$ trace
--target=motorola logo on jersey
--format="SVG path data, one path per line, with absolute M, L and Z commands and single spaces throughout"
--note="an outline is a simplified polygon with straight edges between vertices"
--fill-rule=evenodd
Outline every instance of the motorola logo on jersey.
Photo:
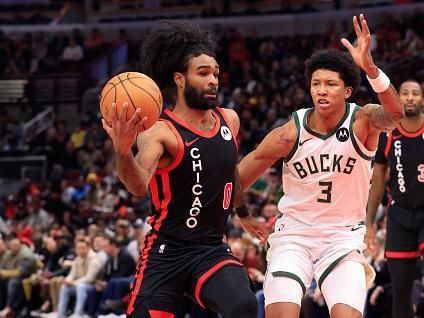
M 222 126 L 220 130 L 221 134 L 221 135 L 223 139 L 228 141 L 232 139 L 232 135 L 230 129 L 228 127 L 224 126 Z
M 349 138 L 349 130 L 347 128 L 343 127 L 339 129 L 338 129 L 336 133 L 336 138 L 341 142 L 346 142 Z
M 201 157 L 199 148 L 195 147 L 190 150 L 190 156 L 192 160 L 192 170 L 195 174 L 196 180 L 195 178 L 195 183 L 192 187 L 192 191 L 194 198 L 192 205 L 189 212 L 189 216 L 186 221 L 187 227 L 192 228 L 196 227 L 198 223 L 197 217 L 201 212 L 202 204 L 199 196 L 203 193 L 203 187 L 200 181 L 200 174 L 203 170 Z
M 403 172 L 403 164 L 401 163 L 402 149 L 402 144 L 400 140 L 395 140 L 393 144 L 394 146 L 394 155 L 396 163 L 395 168 L 397 172 L 397 181 L 399 189 L 400 192 L 405 193 L 406 191 L 405 182 L 405 178 Z

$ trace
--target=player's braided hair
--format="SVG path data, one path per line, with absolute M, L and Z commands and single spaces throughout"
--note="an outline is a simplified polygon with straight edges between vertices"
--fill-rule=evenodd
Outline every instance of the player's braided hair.
M 172 21 L 164 20 L 151 29 L 143 41 L 141 49 L 141 71 L 155 80 L 161 90 L 169 91 L 171 88 L 175 93 L 175 85 L 173 79 L 174 72 L 186 73 L 188 62 L 191 58 L 204 54 L 215 57 L 216 44 L 210 37 L 208 32 L 184 22 Z
M 320 69 L 324 69 L 333 71 L 339 73 L 340 77 L 344 82 L 346 86 L 350 86 L 354 89 L 352 95 L 355 93 L 359 86 L 361 78 L 360 75 L 360 70 L 351 57 L 349 53 L 340 51 L 335 49 L 317 50 L 305 63 L 305 77 L 310 85 L 312 75 L 316 70 Z

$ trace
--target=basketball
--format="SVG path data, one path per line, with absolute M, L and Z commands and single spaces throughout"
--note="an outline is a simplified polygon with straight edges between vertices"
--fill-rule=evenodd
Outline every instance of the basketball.
M 129 120 L 138 107 L 141 109 L 142 117 L 147 117 L 147 119 L 144 123 L 144 129 L 150 128 L 157 120 L 162 112 L 163 100 L 159 87 L 157 85 L 151 78 L 144 74 L 136 72 L 125 72 L 112 77 L 105 85 L 101 93 L 100 102 L 100 110 L 103 117 L 108 124 L 111 125 L 111 114 L 110 112 L 112 103 L 116 103 L 117 114 L 119 115 L 121 109 L 124 103 L 128 102 L 127 120 Z

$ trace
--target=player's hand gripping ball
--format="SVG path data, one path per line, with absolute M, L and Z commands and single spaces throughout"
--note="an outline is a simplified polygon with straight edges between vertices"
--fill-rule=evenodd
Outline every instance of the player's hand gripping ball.
M 144 74 L 136 72 L 125 72 L 112 77 L 105 85 L 101 93 L 100 104 L 100 110 L 104 119 L 108 125 L 111 125 L 111 116 L 110 112 L 112 103 L 116 103 L 117 114 L 119 114 L 124 102 L 128 102 L 127 120 L 129 120 L 137 108 L 141 108 L 141 118 L 147 117 L 147 119 L 144 123 L 144 129 L 150 128 L 158 119 L 162 111 L 163 102 L 162 95 L 158 86 L 151 78 Z

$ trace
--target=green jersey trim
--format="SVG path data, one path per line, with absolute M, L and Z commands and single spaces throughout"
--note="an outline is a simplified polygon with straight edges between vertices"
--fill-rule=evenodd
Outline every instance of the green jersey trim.
M 341 256 L 334 261 L 329 266 L 323 273 L 319 279 L 318 284 L 318 285 L 321 290 L 321 286 L 323 282 L 328 276 L 335 267 L 349 254 L 350 254 L 350 252 Z
M 304 115 L 303 122 L 303 126 L 307 132 L 308 132 L 312 135 L 324 140 L 328 139 L 330 137 L 342 126 L 349 114 L 350 108 L 349 103 L 345 103 L 345 112 L 343 116 L 339 122 L 336 126 L 336 127 L 326 134 L 321 134 L 312 130 L 309 126 L 308 127 L 307 120 L 309 115 L 314 109 L 315 108 L 311 108 L 306 111 Z
M 284 158 L 285 163 L 286 162 L 290 161 L 296 152 L 298 148 L 298 145 L 300 133 L 300 125 L 299 118 L 297 112 L 293 112 L 293 117 L 296 127 L 298 134 L 297 132 L 297 137 L 292 149 L 286 158 Z
M 353 125 L 355 118 L 356 113 L 359 111 L 360 107 L 358 106 L 356 106 L 352 113 L 351 119 L 350 122 L 349 129 L 351 137 L 352 143 L 356 151 L 362 158 L 366 160 L 371 161 L 372 157 L 369 156 L 364 153 L 360 148 L 358 144 L 355 136 L 353 130 Z
M 306 287 L 300 278 L 296 275 L 292 273 L 284 271 L 275 271 L 277 272 L 272 272 L 272 276 L 275 277 L 285 277 L 293 279 L 298 282 L 301 285 L 303 292 L 304 295 L 306 291 Z

